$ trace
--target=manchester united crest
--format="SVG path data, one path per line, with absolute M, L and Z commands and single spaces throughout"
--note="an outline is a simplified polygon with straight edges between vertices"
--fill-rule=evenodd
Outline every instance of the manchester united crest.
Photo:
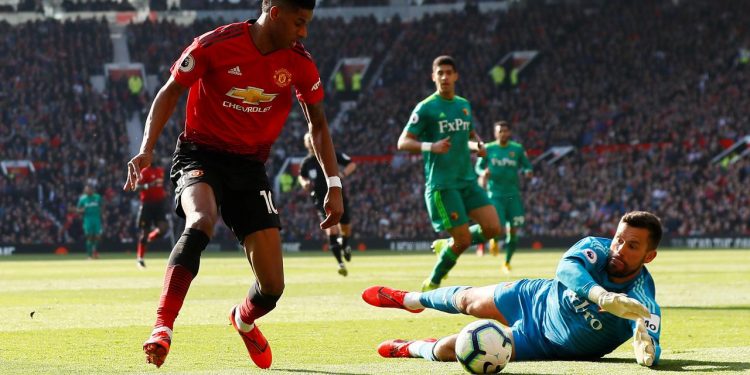
M 276 85 L 282 88 L 286 87 L 290 85 L 292 78 L 292 74 L 287 70 L 282 68 L 275 71 L 273 77 L 274 81 Z

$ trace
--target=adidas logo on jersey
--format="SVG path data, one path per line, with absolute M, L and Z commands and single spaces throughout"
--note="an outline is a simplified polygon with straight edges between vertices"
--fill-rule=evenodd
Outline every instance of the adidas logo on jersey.
M 234 75 L 241 76 L 242 74 L 242 73 L 239 66 L 235 66 L 235 67 L 228 70 L 228 73 Z

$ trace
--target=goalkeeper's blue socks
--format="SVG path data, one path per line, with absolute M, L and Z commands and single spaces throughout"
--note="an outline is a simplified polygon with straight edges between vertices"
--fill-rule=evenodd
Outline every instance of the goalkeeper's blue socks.
M 430 361 L 437 361 L 433 351 L 436 344 L 437 340 L 433 339 L 428 339 L 426 340 L 417 340 L 408 345 L 408 349 L 410 356 L 417 358 L 423 358 Z
M 451 287 L 446 287 L 427 292 L 422 293 L 419 298 L 419 301 L 424 307 L 433 309 L 452 314 L 458 314 L 461 312 L 457 309 L 454 296 L 460 291 L 470 288 L 467 286 L 453 286 Z

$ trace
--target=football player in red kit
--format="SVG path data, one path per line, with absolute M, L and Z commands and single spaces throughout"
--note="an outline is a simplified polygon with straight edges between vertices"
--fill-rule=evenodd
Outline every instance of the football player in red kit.
M 141 269 L 145 268 L 145 262 L 144 258 L 148 243 L 153 241 L 166 233 L 167 229 L 166 208 L 167 194 L 164 188 L 164 173 L 163 169 L 152 164 L 148 167 L 142 168 L 140 174 L 136 187 L 140 191 L 139 198 L 141 203 L 137 219 L 137 225 L 139 233 L 137 249 L 137 264 Z M 156 227 L 153 230 L 149 231 L 152 227 Z
M 299 41 L 307 36 L 308 26 L 313 16 L 314 0 L 263 0 L 259 19 L 225 25 L 194 39 L 171 69 L 171 76 L 155 97 L 147 120 L 140 152 L 129 161 L 125 190 L 134 190 L 140 170 L 150 164 L 157 139 L 182 94 L 189 89 L 185 126 L 177 144 L 171 174 L 175 189 L 176 213 L 186 219 L 185 230 L 174 247 L 169 259 L 153 331 L 143 346 L 147 361 L 159 367 L 163 364 L 171 346 L 173 325 L 192 281 L 198 273 L 201 253 L 209 241 L 219 214 L 241 243 L 257 279 L 247 296 L 230 310 L 229 320 L 244 342 L 250 357 L 258 367 L 269 368 L 272 361 L 270 346 L 256 324 L 257 319 L 274 309 L 284 289 L 284 280 L 279 221 L 264 163 L 287 118 L 292 105 L 292 87 L 309 125 L 316 155 L 327 177 L 328 187 L 324 206 L 328 215 L 320 225 L 323 230 L 337 224 L 343 212 L 341 180 L 322 102 L 323 89 L 317 68 L 310 55 Z

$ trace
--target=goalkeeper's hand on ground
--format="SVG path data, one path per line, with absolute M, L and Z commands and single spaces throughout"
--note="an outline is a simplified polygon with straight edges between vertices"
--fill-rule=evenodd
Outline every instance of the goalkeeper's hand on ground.
M 653 341 L 646 329 L 645 323 L 643 319 L 636 319 L 636 328 L 634 332 L 633 343 L 634 352 L 637 363 L 640 365 L 649 367 L 653 365 L 655 358 L 655 349 Z
M 599 305 L 602 310 L 622 318 L 633 320 L 640 318 L 647 319 L 650 317 L 650 312 L 644 305 L 637 300 L 620 293 L 609 292 L 597 285 L 592 288 L 589 292 L 589 299 Z

